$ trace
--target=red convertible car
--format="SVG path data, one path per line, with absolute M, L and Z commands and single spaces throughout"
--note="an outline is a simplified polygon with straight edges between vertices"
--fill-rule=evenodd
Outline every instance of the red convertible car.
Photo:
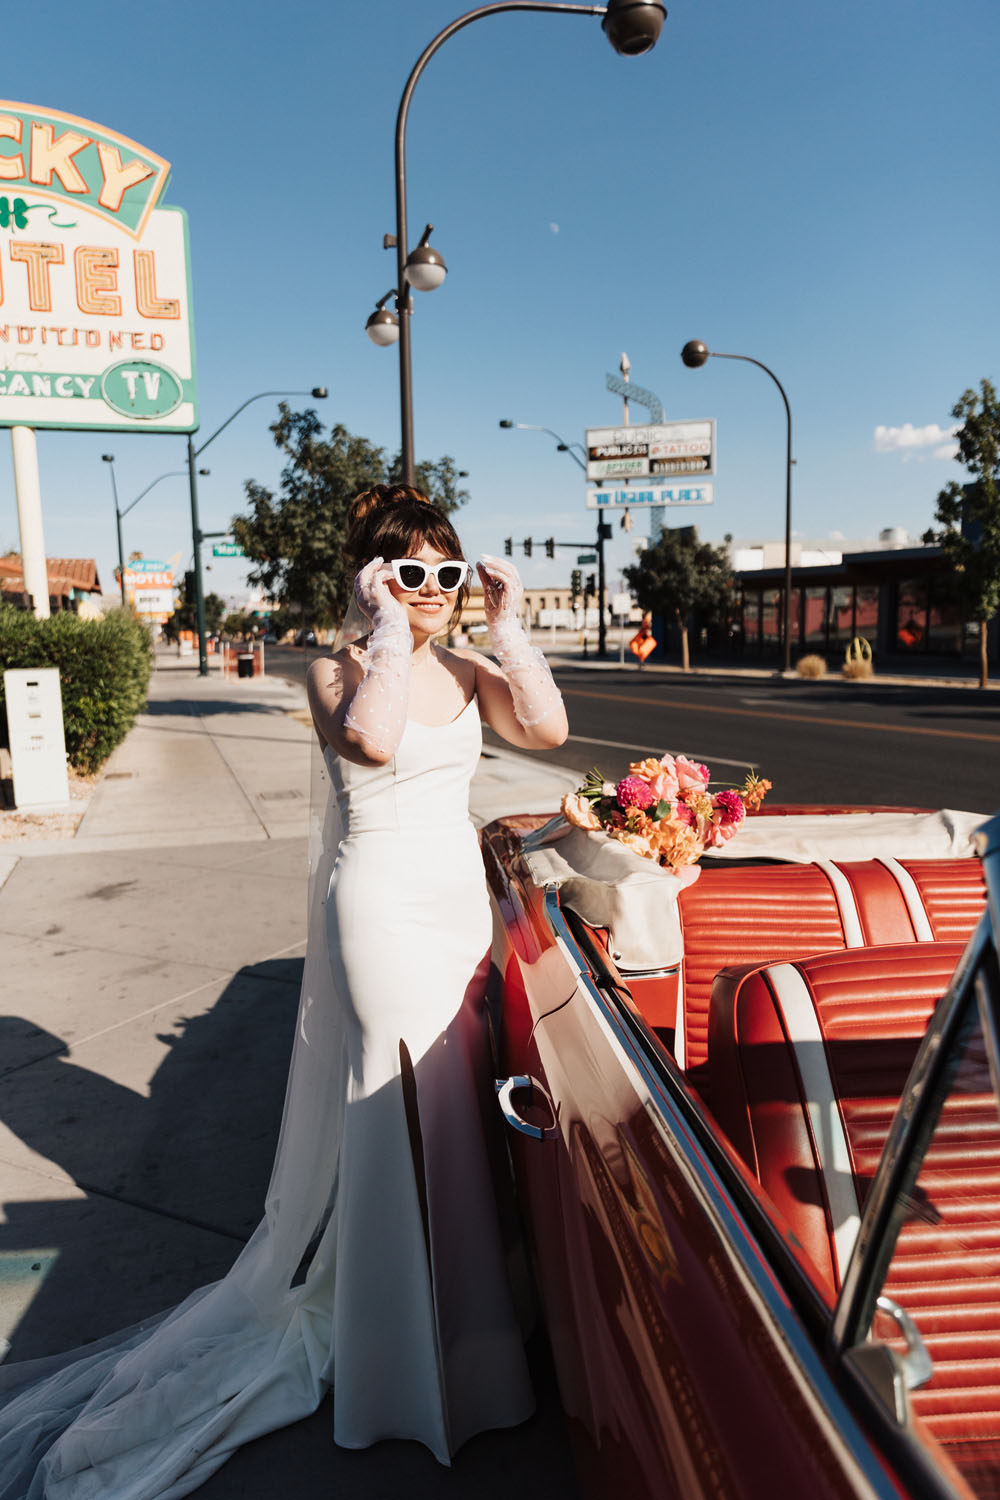
M 798 819 L 790 808 L 761 827 L 830 829 L 832 853 L 798 849 L 714 862 L 679 896 L 631 853 L 629 873 L 576 876 L 569 843 L 596 837 L 536 818 L 502 818 L 483 831 L 483 849 L 498 922 L 494 954 L 499 1103 L 504 1115 L 541 1299 L 585 1495 L 642 1499 L 721 1497 L 1000 1496 L 1000 977 L 1000 816 L 967 837 L 968 853 L 929 854 L 919 835 L 911 845 L 904 815 L 850 814 Z M 873 833 L 844 858 L 843 818 L 869 818 Z

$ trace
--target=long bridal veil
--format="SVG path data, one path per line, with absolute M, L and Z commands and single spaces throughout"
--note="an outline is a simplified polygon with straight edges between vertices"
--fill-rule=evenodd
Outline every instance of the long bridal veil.
M 312 757 L 309 845 L 310 869 L 307 947 L 289 1076 L 277 1151 L 261 1222 L 226 1277 L 197 1291 L 163 1316 L 62 1356 L 0 1369 L 0 1500 L 177 1500 L 202 1484 L 238 1446 L 315 1411 L 333 1377 L 331 1362 L 339 1161 L 347 1078 L 346 1027 L 334 993 L 326 929 L 326 901 L 340 833 L 340 815 L 318 747 Z M 367 622 L 348 617 L 337 644 L 361 633 Z

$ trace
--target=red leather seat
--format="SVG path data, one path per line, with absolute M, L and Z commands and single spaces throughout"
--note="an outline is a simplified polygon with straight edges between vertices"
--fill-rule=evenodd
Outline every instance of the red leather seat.
M 951 941 L 830 953 L 789 964 L 738 967 L 719 974 L 710 1000 L 709 1063 L 715 1117 L 806 1249 L 833 1304 L 853 1244 L 861 1211 L 910 1067 L 934 1005 L 944 991 L 964 945 Z M 912 1196 L 914 1210 L 900 1233 L 885 1289 L 915 1318 L 935 1365 L 931 1384 L 912 1396 L 916 1414 L 969 1478 L 982 1464 L 991 1469 L 1000 1441 L 1000 1123 L 986 1059 L 969 1054 L 946 1104 Z
M 822 952 L 876 945 L 968 937 L 985 904 L 985 889 L 979 860 L 957 858 L 941 860 L 873 860 L 836 863 L 704 868 L 698 882 L 681 893 L 679 905 L 684 947 L 676 1056 L 706 1094 L 711 1078 L 704 1068 L 708 1044 L 708 1012 L 713 978 L 726 965 L 795 959 Z

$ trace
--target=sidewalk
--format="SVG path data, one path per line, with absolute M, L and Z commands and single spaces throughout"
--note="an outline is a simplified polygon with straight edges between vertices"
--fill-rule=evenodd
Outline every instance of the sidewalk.
M 831 669 L 821 678 L 804 678 L 793 669 L 787 673 L 778 665 L 750 666 L 734 663 L 715 664 L 694 658 L 690 671 L 685 672 L 677 662 L 647 661 L 641 668 L 627 650 L 624 661 L 620 660 L 617 645 L 608 647 L 608 654 L 603 660 L 596 657 L 594 645 L 589 656 L 559 648 L 549 650 L 542 631 L 536 631 L 534 641 L 540 646 L 553 670 L 577 669 L 598 671 L 626 671 L 639 682 L 649 677 L 670 678 L 682 681 L 756 680 L 781 681 L 816 687 L 842 686 L 846 688 L 873 686 L 909 687 L 913 688 L 942 687 L 979 691 L 978 669 L 945 674 L 936 668 L 931 672 L 908 672 L 876 669 L 872 677 L 858 681 L 844 678 L 839 670 Z M 1000 676 L 990 679 L 988 691 L 1000 689 Z
M 111 759 L 75 837 L 0 842 L 0 922 L 4 983 L 0 1181 L 4 1248 L 0 1256 L 0 1334 L 17 1360 L 78 1345 L 164 1308 L 226 1271 L 259 1218 L 279 1123 L 304 947 L 311 739 L 302 688 L 281 679 L 201 679 L 188 660 L 160 656 L 145 714 Z M 541 1482 L 555 1496 L 575 1493 L 561 1415 L 542 1351 L 534 1351 L 541 1413 L 522 1429 L 483 1436 L 466 1446 L 450 1474 L 414 1444 L 386 1443 L 367 1453 L 346 1453 L 333 1447 L 329 1411 L 250 1446 L 202 1488 L 206 1500 L 349 1492 L 360 1500 L 410 1489 L 418 1496 L 501 1495 L 513 1483 Z M 504 811 L 551 810 L 577 777 L 508 752 L 489 749 L 473 782 L 473 809 L 480 823 Z

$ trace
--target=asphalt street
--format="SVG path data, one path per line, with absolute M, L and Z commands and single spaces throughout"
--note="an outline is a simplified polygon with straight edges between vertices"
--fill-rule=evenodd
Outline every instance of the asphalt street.
M 773 799 L 785 803 L 870 803 L 946 807 L 988 812 L 1000 806 L 1000 698 L 963 687 L 899 686 L 731 678 L 683 682 L 674 677 L 637 676 L 637 672 L 594 672 L 569 668 L 556 673 L 569 710 L 571 738 L 556 754 L 563 764 L 585 771 L 597 763 L 610 779 L 623 773 L 634 752 L 682 751 L 710 765 L 716 781 L 739 780 L 743 768 L 751 764 L 774 783 Z
M 570 738 L 565 745 L 540 757 L 584 773 L 596 764 L 610 780 L 620 777 L 637 754 L 682 751 L 710 765 L 715 783 L 741 780 L 743 769 L 752 765 L 773 782 L 772 802 L 789 803 L 888 804 L 991 812 L 1000 807 L 1000 695 L 964 685 L 846 683 L 837 677 L 825 682 L 738 675 L 684 679 L 678 674 L 639 673 L 635 667 L 596 670 L 583 664 L 556 669 L 569 712 Z M 270 648 L 269 669 L 302 681 L 309 654 L 289 647 Z M 503 743 L 487 729 L 486 743 Z

